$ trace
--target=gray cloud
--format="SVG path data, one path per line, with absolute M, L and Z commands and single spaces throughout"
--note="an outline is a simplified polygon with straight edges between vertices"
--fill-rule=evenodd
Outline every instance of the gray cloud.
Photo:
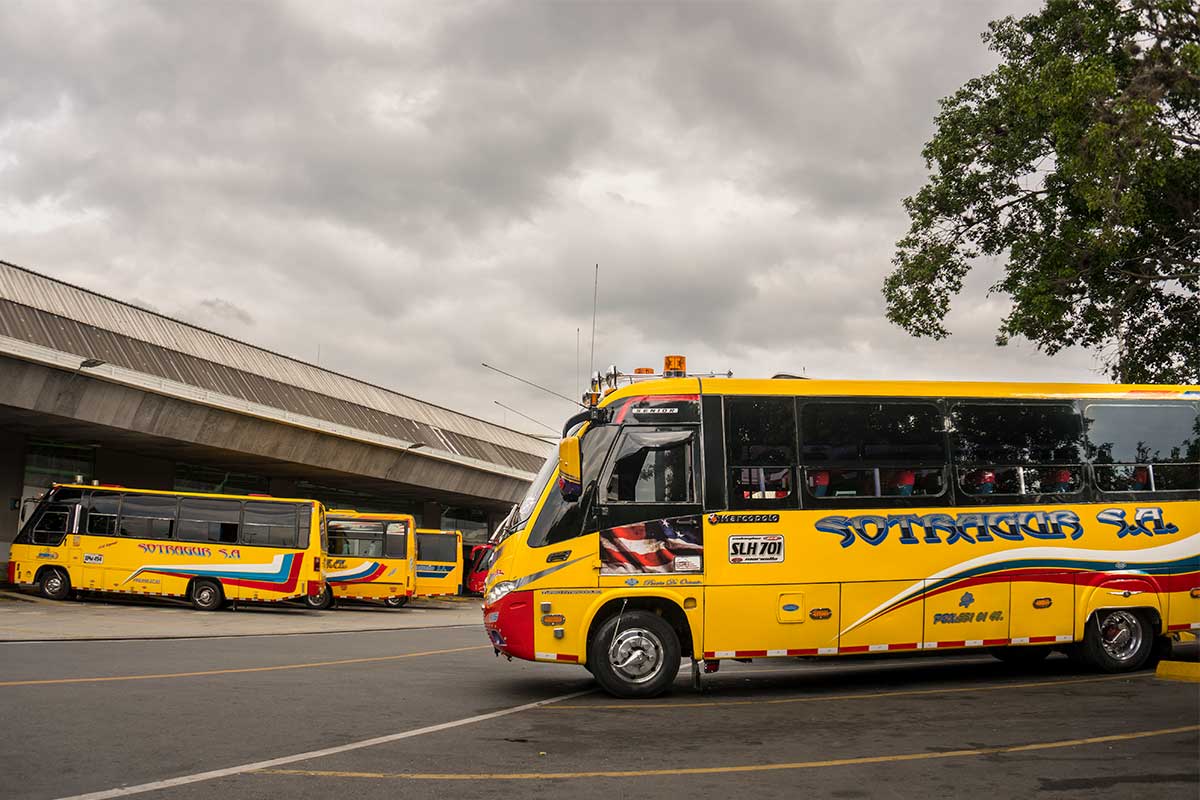
M 991 340 L 1005 305 L 986 293 L 998 267 L 987 264 L 954 309 L 955 336 L 944 342 L 913 341 L 885 321 L 879 287 L 906 221 L 898 202 L 924 178 L 919 152 L 940 98 L 993 64 L 978 36 L 992 17 L 1028 11 L 1033 0 L 997 0 L 985 3 L 472 3 L 468 4 L 21 2 L 0 5 L 0 230 L 2 257 L 119 297 L 142 297 L 164 312 L 313 361 L 396 389 L 499 421 L 495 398 L 555 424 L 571 407 L 480 369 L 486 360 L 573 395 L 588 361 L 593 264 L 601 263 L 597 362 L 656 366 L 664 352 L 686 352 L 693 367 L 755 375 L 793 369 L 840 377 L 1094 378 L 1091 356 L 1073 351 L 1048 359 L 1019 344 L 997 350 Z M 576 329 L 581 329 L 583 367 L 576 360 Z

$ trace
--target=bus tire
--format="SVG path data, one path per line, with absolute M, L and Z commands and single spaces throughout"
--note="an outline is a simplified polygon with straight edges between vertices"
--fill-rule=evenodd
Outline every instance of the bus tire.
M 209 579 L 198 579 L 193 581 L 189 589 L 188 596 L 194 609 L 204 611 L 212 611 L 219 610 L 224 602 L 223 592 L 219 583 Z
M 318 595 L 306 595 L 304 601 L 307 608 L 314 610 L 327 610 L 334 606 L 334 598 L 330 584 L 325 584 Z
M 1041 662 L 1049 656 L 1053 648 L 1046 646 L 1014 646 L 1012 647 L 994 647 L 988 649 L 991 655 L 1002 662 L 1016 666 L 1031 666 Z
M 390 596 L 384 599 L 384 605 L 389 608 L 396 609 L 402 608 L 407 605 L 409 598 L 406 596 Z
M 60 601 L 68 599 L 71 595 L 71 585 L 68 573 L 63 569 L 55 567 L 47 569 L 41 574 L 39 584 L 41 595 L 49 599 Z
M 625 698 L 649 698 L 661 694 L 674 682 L 681 661 L 681 646 L 676 632 L 668 622 L 653 612 L 634 610 L 612 615 L 598 626 L 589 647 L 588 667 L 601 687 L 614 696 Z
M 1103 672 L 1114 673 L 1133 671 L 1142 668 L 1149 659 L 1157 633 L 1147 612 L 1134 609 L 1116 608 L 1100 610 L 1094 613 L 1087 623 L 1081 654 L 1088 665 Z

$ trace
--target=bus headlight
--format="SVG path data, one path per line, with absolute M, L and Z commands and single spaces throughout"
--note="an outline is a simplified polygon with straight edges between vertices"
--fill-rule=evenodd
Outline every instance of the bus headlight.
M 485 603 L 490 606 L 494 604 L 518 587 L 514 581 L 501 581 L 491 588 L 487 593 L 485 597 Z

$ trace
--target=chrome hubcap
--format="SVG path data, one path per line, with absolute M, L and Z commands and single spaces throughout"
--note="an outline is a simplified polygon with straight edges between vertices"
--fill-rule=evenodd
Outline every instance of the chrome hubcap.
M 609 650 L 610 663 L 615 673 L 627 681 L 634 683 L 642 683 L 652 680 L 660 671 L 663 665 L 663 645 L 656 635 L 644 629 L 634 628 L 621 631 L 615 636 Z
M 62 581 L 61 576 L 57 573 L 52 573 L 46 580 L 46 588 L 49 593 L 58 593 L 62 588 Z
M 197 593 L 197 599 L 200 604 L 206 606 L 212 604 L 215 599 L 215 591 L 210 587 L 204 586 Z
M 1118 661 L 1129 661 L 1140 649 L 1143 637 L 1142 625 L 1138 617 L 1130 612 L 1121 610 L 1108 613 L 1099 623 L 1101 644 L 1107 655 Z

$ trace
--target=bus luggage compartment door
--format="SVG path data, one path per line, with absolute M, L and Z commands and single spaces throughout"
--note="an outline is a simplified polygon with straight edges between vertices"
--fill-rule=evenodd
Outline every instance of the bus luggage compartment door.
M 705 591 L 704 650 L 707 658 L 836 654 L 838 638 L 839 583 L 708 587 Z

